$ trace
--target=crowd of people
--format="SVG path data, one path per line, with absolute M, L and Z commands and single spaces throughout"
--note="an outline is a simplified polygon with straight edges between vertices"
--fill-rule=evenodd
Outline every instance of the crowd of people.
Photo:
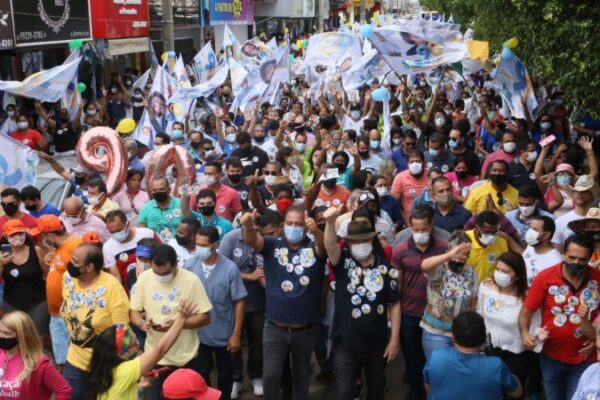
M 129 167 L 123 186 L 111 194 L 102 175 L 80 166 L 70 171 L 60 160 L 73 156 L 79 136 L 94 126 L 114 126 L 131 112 L 138 121 L 149 98 L 148 88 L 132 90 L 133 70 L 113 77 L 100 99 L 86 100 L 73 120 L 61 105 L 6 106 L 9 135 L 38 151 L 41 159 L 70 184 L 71 195 L 61 204 L 48 203 L 37 187 L 5 188 L 0 193 L 1 272 L 4 315 L 0 322 L 0 399 L 236 399 L 241 396 L 245 374 L 250 380 L 253 394 L 267 399 L 308 399 L 313 357 L 319 366 L 317 381 L 334 385 L 338 399 L 382 399 L 391 378 L 385 367 L 401 353 L 408 399 L 482 399 L 502 397 L 557 400 L 599 397 L 600 319 L 600 209 L 598 203 L 598 149 L 593 128 L 572 122 L 563 92 L 539 99 L 543 107 L 523 120 L 503 116 L 501 96 L 481 80 L 454 95 L 430 86 L 422 76 L 404 77 L 399 85 L 366 84 L 351 101 L 341 90 L 310 101 L 307 81 L 300 77 L 280 88 L 277 105 L 266 102 L 247 114 L 231 109 L 231 83 L 225 83 L 213 96 L 217 109 L 199 109 L 183 121 L 161 127 L 150 151 L 132 138 L 125 138 Z M 177 187 L 177 168 L 147 178 L 151 154 L 169 143 L 186 148 L 196 169 L 196 183 Z M 380 86 L 392 95 L 389 133 L 384 127 L 382 104 L 370 96 Z

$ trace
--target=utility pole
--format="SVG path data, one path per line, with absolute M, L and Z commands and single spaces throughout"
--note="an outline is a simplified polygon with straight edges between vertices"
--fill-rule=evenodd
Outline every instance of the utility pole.
M 359 15 L 361 25 L 366 23 L 366 0 L 360 0 L 360 13 Z
M 174 38 L 174 27 L 173 4 L 173 0 L 162 0 L 162 10 L 163 28 L 162 33 L 163 47 L 163 51 L 175 51 Z
M 321 34 L 324 30 L 324 18 L 323 14 L 324 8 L 323 2 L 324 4 L 324 0 L 318 0 L 318 29 Z

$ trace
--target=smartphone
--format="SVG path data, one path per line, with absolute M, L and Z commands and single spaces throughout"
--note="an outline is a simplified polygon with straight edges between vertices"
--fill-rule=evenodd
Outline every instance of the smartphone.
M 556 139 L 555 135 L 551 135 L 547 137 L 540 141 L 540 146 L 544 147 L 545 146 L 550 144 L 556 140 Z
M 0 253 L 5 253 L 12 254 L 12 250 L 10 244 L 2 244 L 0 247 Z

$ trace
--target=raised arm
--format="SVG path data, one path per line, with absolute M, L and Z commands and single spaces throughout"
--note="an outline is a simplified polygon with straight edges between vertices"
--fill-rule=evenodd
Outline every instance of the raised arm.
M 457 258 L 463 256 L 468 256 L 471 249 L 471 243 L 462 243 L 451 250 L 443 254 L 426 258 L 422 261 L 421 269 L 424 273 L 428 273 L 433 271 L 438 267 L 454 258 Z
M 239 223 L 242 225 L 243 239 L 246 244 L 257 252 L 261 252 L 264 247 L 264 239 L 260 233 L 254 229 L 254 222 L 256 218 L 256 209 L 251 213 L 247 213 L 241 216 Z
M 333 267 L 339 263 L 341 253 L 340 248 L 338 244 L 337 237 L 335 230 L 335 222 L 339 215 L 339 208 L 335 207 L 329 207 L 324 213 L 324 218 L 326 222 L 324 237 L 324 244 L 327 255 Z
M 39 157 L 44 160 L 48 162 L 55 172 L 67 180 L 70 181 L 71 177 L 71 174 L 57 161 L 51 156 L 43 152 L 38 152 Z
M 55 129 L 56 127 L 56 121 L 50 119 L 48 114 L 42 105 L 38 100 L 34 104 L 35 109 L 38 114 L 42 117 L 47 124 L 50 129 Z
M 594 153 L 592 145 L 593 139 L 588 138 L 587 136 L 582 136 L 578 141 L 579 146 L 585 150 L 588 161 L 589 169 L 589 176 L 590 174 L 594 180 L 598 177 L 598 163 Z

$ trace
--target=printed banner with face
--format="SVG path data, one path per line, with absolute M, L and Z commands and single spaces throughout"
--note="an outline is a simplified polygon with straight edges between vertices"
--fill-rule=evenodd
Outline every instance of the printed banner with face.
M 329 32 L 315 35 L 309 39 L 304 59 L 306 64 L 312 65 L 335 66 L 338 60 L 349 51 L 352 58 L 358 59 L 361 55 L 361 46 L 359 36 L 352 33 L 340 32 Z
M 249 70 L 257 67 L 265 60 L 271 57 L 274 51 L 266 44 L 257 38 L 253 38 L 243 43 L 240 50 L 241 54 L 241 60 L 246 68 Z
M 20 189 L 28 185 L 34 185 L 37 177 L 37 166 L 39 162 L 39 158 L 36 152 L 24 144 L 5 135 L 0 135 L 0 148 L 3 150 L 0 153 L 0 186 L 5 187 L 12 187 Z
M 209 80 L 203 82 L 198 85 L 188 88 L 182 88 L 169 98 L 169 103 L 180 103 L 192 100 L 197 98 L 210 96 L 215 90 L 225 82 L 229 73 L 229 68 L 226 62 L 224 60 L 216 69 L 216 71 Z
M 89 12 L 89 4 L 87 0 L 13 0 L 12 5 L 16 45 L 21 46 L 43 43 L 65 42 L 75 39 L 92 39 Z
M 358 59 L 353 61 L 351 67 L 342 73 L 342 80 L 344 88 L 347 92 L 358 89 L 365 84 L 369 83 L 372 79 L 378 79 L 380 83 L 383 79 L 391 70 L 389 66 L 384 60 L 382 56 L 375 50 L 371 50 L 371 52 L 367 53 Z
M 198 53 L 193 59 L 192 63 L 195 76 L 198 83 L 207 82 L 214 74 L 216 70 L 217 64 L 217 58 L 212 47 L 211 42 L 208 42 Z
M 492 82 L 493 87 L 499 92 L 509 109 L 511 116 L 518 118 L 525 118 L 524 110 L 521 99 L 525 97 L 528 110 L 532 113 L 536 109 L 538 105 L 526 67 L 514 53 L 509 49 L 505 48 L 502 53 L 500 62 L 495 71 L 492 72 L 493 81 Z

